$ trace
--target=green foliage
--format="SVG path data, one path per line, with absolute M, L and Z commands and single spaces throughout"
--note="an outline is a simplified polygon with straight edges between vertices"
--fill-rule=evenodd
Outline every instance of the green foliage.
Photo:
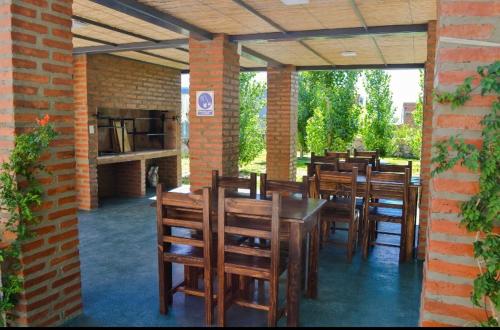
M 421 68 L 419 71 L 419 81 L 420 91 L 418 100 L 416 104 L 416 107 L 413 113 L 413 118 L 415 126 L 416 127 L 421 129 L 423 122 L 423 104 L 424 82 L 424 72 Z M 421 136 L 421 131 L 420 134 Z
M 379 150 L 380 155 L 384 156 L 391 153 L 392 140 L 394 135 L 393 115 L 392 94 L 390 90 L 390 76 L 382 70 L 367 70 L 365 73 L 364 86 L 367 93 L 366 114 L 363 125 L 362 134 L 364 144 L 368 150 Z
M 423 109 L 423 98 L 424 78 L 424 74 L 423 70 L 420 70 L 419 84 L 420 88 L 419 96 L 413 115 L 414 127 L 405 124 L 395 127 L 394 134 L 391 150 L 394 156 L 410 157 L 416 159 L 420 159 L 421 155 L 422 137 Z
M 307 129 L 307 139 L 309 146 L 311 152 L 318 154 L 322 154 L 326 148 L 328 148 L 327 132 L 324 112 L 319 107 L 314 110 L 313 116 L 308 120 Z
M 299 150 L 303 152 L 309 151 L 306 140 L 307 140 L 307 133 L 306 129 L 308 120 L 313 116 L 314 110 L 319 106 L 318 102 L 319 98 L 317 96 L 320 88 L 317 80 L 321 78 L 320 71 L 304 71 L 299 73 L 299 93 L 298 100 L 297 139 Z
M 247 164 L 257 157 L 265 147 L 265 121 L 259 117 L 259 113 L 266 104 L 265 94 L 266 86 L 264 83 L 259 83 L 254 80 L 256 74 L 252 72 L 240 73 L 240 117 L 239 140 L 239 160 L 240 164 Z
M 314 73 L 314 77 L 316 104 L 312 117 L 308 119 L 306 127 L 306 143 L 309 150 L 322 153 L 326 147 L 330 150 L 343 151 L 350 146 L 355 136 L 359 129 L 360 108 L 357 103 L 357 96 L 356 83 L 360 72 L 352 70 L 353 71 L 323 71 Z M 309 132 L 315 133 L 309 137 Z
M 394 156 L 403 157 L 410 157 L 416 159 L 420 159 L 422 141 L 421 128 L 417 127 L 412 127 L 408 125 L 403 124 L 395 128 L 394 132 L 394 136 L 392 141 L 393 147 L 391 148 Z
M 474 280 L 474 290 L 471 298 L 473 303 L 478 306 L 482 306 L 481 301 L 490 301 L 494 314 L 482 325 L 487 326 L 498 326 L 498 317 L 496 313 L 500 308 L 499 284 L 500 262 L 500 236 L 493 231 L 494 226 L 498 224 L 500 209 L 500 102 L 498 96 L 500 92 L 500 61 L 497 61 L 488 66 L 480 66 L 477 71 L 481 78 L 478 87 L 472 87 L 473 78 L 469 77 L 455 91 L 436 94 L 437 101 L 441 103 L 449 103 L 453 109 L 462 105 L 471 98 L 471 93 L 479 87 L 482 96 L 488 94 L 497 95 L 497 99 L 493 103 L 491 112 L 484 116 L 481 122 L 483 126 L 482 134 L 483 142 L 481 148 L 466 143 L 461 136 L 452 136 L 449 140 L 436 144 L 437 154 L 432 161 L 438 165 L 433 171 L 432 176 L 450 169 L 457 164 L 461 164 L 471 170 L 479 172 L 479 192 L 461 205 L 462 224 L 471 232 L 477 232 L 477 238 L 474 244 L 474 254 L 480 268 L 480 275 Z
M 43 120 L 37 120 L 38 125 L 33 131 L 17 136 L 15 140 L 15 146 L 7 162 L 1 163 L 0 182 L 0 198 L 1 208 L 6 211 L 9 215 L 1 236 L 2 245 L 7 247 L 0 249 L 0 261 L 2 265 L 2 284 L 0 302 L 0 325 L 5 325 L 7 320 L 3 319 L 3 315 L 15 307 L 18 295 L 22 290 L 23 278 L 19 275 L 20 265 L 19 257 L 22 242 L 33 237 L 29 229 L 30 225 L 36 223 L 36 219 L 32 211 L 34 207 L 41 205 L 43 191 L 36 177 L 37 173 L 45 170 L 39 159 L 46 150 L 50 142 L 58 135 L 48 122 L 49 118 L 45 116 Z M 15 240 L 11 242 L 5 242 L 5 230 L 15 234 Z

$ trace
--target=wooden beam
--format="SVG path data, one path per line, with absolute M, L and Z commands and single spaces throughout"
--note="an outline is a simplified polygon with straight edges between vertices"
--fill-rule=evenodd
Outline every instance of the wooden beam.
M 176 48 L 180 46 L 184 46 L 188 44 L 188 39 L 175 39 L 171 40 L 167 40 L 156 42 L 147 41 L 141 42 L 130 43 L 122 44 L 110 44 L 108 43 L 104 45 L 95 46 L 79 47 L 74 49 L 73 52 L 75 54 L 82 54 L 84 53 L 89 54 L 110 53 L 128 51 L 141 51 L 151 49 L 157 49 Z M 89 40 L 85 37 L 81 39 L 84 39 Z M 102 41 L 103 44 L 107 42 Z
M 201 40 L 208 40 L 213 39 L 213 34 L 210 32 L 175 17 L 169 14 L 158 10 L 153 7 L 140 3 L 134 0 L 89 0 L 93 2 L 122 13 L 142 20 L 149 23 L 186 36 L 191 36 Z
M 253 34 L 231 35 L 228 40 L 235 42 L 247 42 L 270 41 L 290 41 L 297 40 L 320 39 L 345 38 L 359 36 L 382 35 L 387 35 L 423 33 L 427 33 L 427 24 L 412 24 L 410 25 L 398 25 L 363 27 L 343 28 L 295 31 L 289 31 L 285 33 L 279 32 L 257 33 Z

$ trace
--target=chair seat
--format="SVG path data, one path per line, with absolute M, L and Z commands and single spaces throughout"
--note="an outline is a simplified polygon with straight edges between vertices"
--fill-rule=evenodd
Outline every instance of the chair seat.
M 391 222 L 396 222 L 400 223 L 402 219 L 402 209 L 397 208 L 377 207 L 369 207 L 369 216 L 371 220 Z

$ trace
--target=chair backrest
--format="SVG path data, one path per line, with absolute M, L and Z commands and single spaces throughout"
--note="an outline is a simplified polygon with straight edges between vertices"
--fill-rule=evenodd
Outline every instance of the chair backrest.
M 376 165 L 376 157 L 374 156 L 370 156 L 368 157 L 350 157 L 346 159 L 346 162 L 351 163 L 358 163 L 371 164 L 374 168 Z
M 319 156 L 317 155 L 313 152 L 311 152 L 311 159 L 307 167 L 307 174 L 310 178 L 315 172 L 315 165 L 319 163 L 322 164 L 331 164 L 335 165 L 339 160 L 339 157 L 338 157 L 334 155 L 330 156 L 330 155 Z
M 303 199 L 307 198 L 309 193 L 309 181 L 307 176 L 303 176 L 302 182 L 285 181 L 277 180 L 268 180 L 266 172 L 265 173 L 260 174 L 260 193 L 261 197 L 267 198 L 271 192 L 276 191 L 282 193 L 283 195 L 288 194 L 293 194 L 300 193 Z
M 366 177 L 365 204 L 365 209 L 372 206 L 403 209 L 403 219 L 405 219 L 407 206 L 408 206 L 409 190 L 410 180 L 409 169 L 405 169 L 405 173 L 373 171 L 371 165 L 367 169 Z M 393 200 L 402 201 L 402 203 L 395 203 L 390 201 Z
M 363 161 L 361 162 L 338 162 L 336 170 L 340 172 L 352 172 L 353 168 L 357 168 L 359 174 L 364 174 L 366 173 L 366 169 L 369 163 Z
M 347 152 L 342 152 L 328 151 L 326 148 L 324 152 L 324 153 L 326 157 L 333 157 L 342 159 L 346 159 L 346 158 L 350 157 L 350 150 L 345 151 Z
M 242 198 L 225 198 L 224 188 L 219 188 L 218 197 L 218 258 L 219 272 L 221 269 L 221 265 L 225 264 L 226 253 L 230 253 L 234 255 L 242 255 L 268 259 L 269 271 L 271 275 L 278 276 L 278 271 L 280 252 L 280 225 L 281 197 L 279 192 L 272 192 L 272 200 L 258 200 Z M 231 240 L 230 236 L 237 238 L 244 237 L 265 239 L 270 241 L 270 247 L 265 246 L 255 247 L 246 247 L 234 242 L 236 241 L 241 242 L 241 240 Z M 256 229 L 255 225 L 256 221 L 264 224 Z
M 412 161 L 408 161 L 407 165 L 384 164 L 381 163 L 379 158 L 376 162 L 376 170 L 382 172 L 392 172 L 405 173 L 406 169 L 410 169 L 410 179 L 412 175 Z
M 320 198 L 319 193 L 319 189 L 318 185 L 317 178 L 316 174 L 311 175 L 313 176 L 307 177 L 308 181 L 309 189 L 309 197 L 318 199 Z
M 205 260 L 210 260 L 212 253 L 212 230 L 210 222 L 211 206 L 211 193 L 208 187 L 203 188 L 201 195 L 197 194 L 192 194 L 169 192 L 163 192 L 162 184 L 157 184 L 157 218 L 158 240 L 158 247 L 162 250 L 171 244 L 179 244 L 202 248 Z M 177 236 L 172 233 L 172 227 L 194 230 L 203 233 L 199 239 L 194 235 L 188 238 L 181 236 Z
M 218 170 L 212 170 L 212 190 L 214 194 L 214 198 L 217 199 L 217 194 L 220 187 L 229 189 L 233 190 L 242 189 L 250 189 L 250 196 L 248 197 L 255 199 L 256 197 L 257 177 L 256 173 L 251 173 L 249 178 L 232 177 L 224 176 L 219 176 Z
M 356 194 L 357 186 L 358 168 L 354 167 L 351 172 L 328 171 L 322 170 L 320 166 L 316 166 L 316 179 L 318 190 L 320 197 L 327 199 L 331 196 L 338 197 L 349 197 L 351 202 L 349 210 L 354 214 L 356 206 Z
M 356 157 L 374 157 L 377 159 L 379 158 L 379 154 L 378 150 L 374 151 L 359 151 L 354 148 L 353 156 Z

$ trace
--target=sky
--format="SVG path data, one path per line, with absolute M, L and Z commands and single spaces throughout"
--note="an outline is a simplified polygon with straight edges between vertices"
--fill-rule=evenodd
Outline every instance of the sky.
M 387 70 L 385 71 L 391 75 L 391 90 L 393 97 L 393 105 L 396 110 L 395 113 L 395 118 L 401 118 L 402 115 L 403 103 L 408 102 L 416 102 L 420 91 L 419 82 L 419 69 L 400 69 L 396 70 Z M 181 80 L 182 87 L 189 87 L 189 75 L 183 73 Z M 266 81 L 266 72 L 258 72 L 256 78 L 259 81 Z M 361 95 L 365 97 L 365 91 L 360 80 L 358 83 L 358 89 Z

